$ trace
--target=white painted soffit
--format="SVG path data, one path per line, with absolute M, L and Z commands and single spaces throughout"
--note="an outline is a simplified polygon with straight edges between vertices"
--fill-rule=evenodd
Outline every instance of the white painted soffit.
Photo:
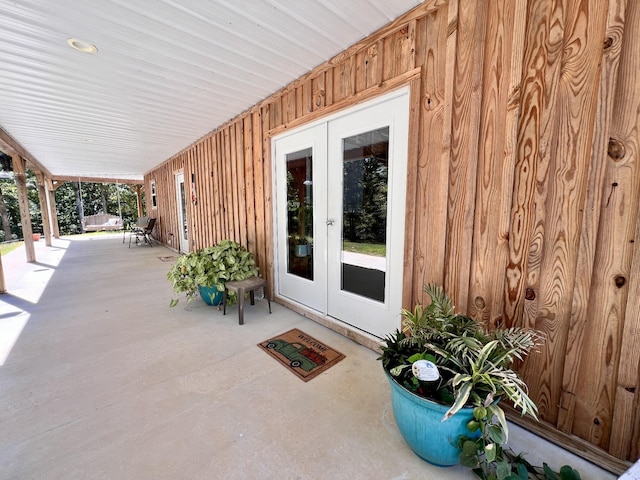
M 16 0 L 0 0 L 0 126 L 53 175 L 131 179 L 141 179 L 144 173 L 230 119 L 419 4 L 420 0 Z M 80 53 L 66 43 L 71 37 L 96 45 L 96 54 Z

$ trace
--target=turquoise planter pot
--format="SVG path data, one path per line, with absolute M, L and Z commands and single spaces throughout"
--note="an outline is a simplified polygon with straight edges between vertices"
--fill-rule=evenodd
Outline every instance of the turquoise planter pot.
M 471 436 L 465 425 L 473 418 L 472 408 L 463 408 L 451 418 L 445 421 L 441 421 L 449 407 L 441 405 L 412 393 L 401 386 L 385 371 L 388 380 L 391 387 L 391 394 L 393 411 L 396 423 L 404 439 L 415 453 L 420 457 L 430 463 L 439 466 L 451 466 L 459 463 L 460 449 L 456 446 L 460 435 Z
M 221 305 L 223 300 L 223 292 L 218 291 L 216 287 L 199 286 L 198 288 L 201 298 L 209 305 L 214 306 Z

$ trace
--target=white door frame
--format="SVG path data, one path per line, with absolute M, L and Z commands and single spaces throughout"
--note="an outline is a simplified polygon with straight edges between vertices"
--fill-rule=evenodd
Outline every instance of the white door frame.
M 283 191 L 278 191 L 278 160 L 275 143 L 321 124 L 327 125 L 331 122 L 365 109 L 369 109 L 378 105 L 400 97 L 405 97 L 406 118 L 402 120 L 400 128 L 404 130 L 407 138 L 400 142 L 399 148 L 403 150 L 400 156 L 404 164 L 390 173 L 397 180 L 402 179 L 403 184 L 401 189 L 402 199 L 397 198 L 389 203 L 389 211 L 388 229 L 396 232 L 400 229 L 401 237 L 396 236 L 393 241 L 397 247 L 400 241 L 400 250 L 404 250 L 405 209 L 406 197 L 406 177 L 407 167 L 409 124 L 409 104 L 410 90 L 408 85 L 392 92 L 324 117 L 282 134 L 274 136 L 271 140 L 272 156 L 272 177 L 274 197 L 273 206 L 273 217 L 276 222 L 273 241 L 275 257 L 274 266 L 274 291 L 277 296 L 283 297 L 280 291 L 280 279 L 283 265 L 278 260 L 280 251 L 279 246 L 279 237 L 282 233 L 282 225 L 278 224 L 279 220 L 277 208 Z M 387 280 L 396 284 L 395 292 L 385 298 L 393 297 L 393 302 L 389 303 L 385 300 L 390 318 L 396 318 L 399 325 L 402 296 L 402 289 L 403 255 L 399 255 L 401 260 L 393 259 L 393 275 Z M 319 309 L 314 309 L 285 295 L 284 299 L 334 323 L 334 318 L 330 317 L 326 307 Z M 314 207 L 315 232 L 320 233 L 318 227 L 326 222 L 328 218 L 318 218 Z M 389 332 L 383 327 L 367 333 L 380 337 Z M 314 188 L 314 197 L 319 198 L 323 196 L 326 201 L 327 190 L 326 185 L 323 193 Z M 338 319 L 340 323 L 345 322 L 349 325 L 348 319 Z M 320 163 L 314 157 L 314 168 Z M 314 172 L 314 186 L 317 177 Z M 328 256 L 325 250 L 324 257 Z M 395 150 L 396 146 L 390 147 Z
M 184 172 L 179 172 L 175 174 L 176 198 L 176 203 L 178 223 L 178 243 L 179 251 L 186 253 L 189 252 L 189 244 L 186 211 L 187 194 L 184 177 Z
M 289 298 L 294 291 L 299 302 L 321 312 L 326 313 L 326 249 L 323 244 L 315 244 L 313 250 L 313 280 L 287 273 L 287 256 L 281 253 L 289 249 L 287 226 L 285 221 L 276 222 L 276 237 L 275 251 L 277 259 L 276 269 L 278 286 L 276 290 Z M 326 159 L 326 142 L 318 142 L 318 137 L 326 137 L 326 124 L 319 124 L 308 128 L 298 129 L 295 134 L 279 138 L 273 142 L 274 154 L 272 158 L 276 158 L 280 151 L 290 153 L 311 148 L 313 159 L 312 175 L 314 204 L 313 213 L 314 237 L 326 236 L 326 223 L 320 220 L 326 218 L 326 164 L 319 164 L 318 158 Z M 279 182 L 274 178 L 277 185 L 276 198 L 286 198 L 287 194 L 285 182 Z M 324 205 L 320 209 L 317 205 Z

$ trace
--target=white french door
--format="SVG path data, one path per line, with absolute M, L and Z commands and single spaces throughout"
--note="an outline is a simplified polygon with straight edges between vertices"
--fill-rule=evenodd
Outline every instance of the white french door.
M 382 337 L 399 325 L 401 311 L 408 134 L 408 89 L 404 89 L 333 116 L 326 120 L 275 138 L 273 144 L 275 165 L 277 237 L 277 291 L 281 295 L 371 334 Z
M 182 252 L 189 252 L 188 230 L 186 206 L 186 195 L 184 177 L 184 173 L 179 173 L 175 175 L 176 181 L 177 208 L 177 212 L 179 227 L 179 250 Z
M 278 290 L 280 294 L 326 314 L 326 294 L 327 290 L 326 271 L 326 223 L 322 220 L 326 219 L 326 124 L 321 124 L 279 139 L 276 143 L 277 169 L 276 193 L 277 197 L 277 222 Z

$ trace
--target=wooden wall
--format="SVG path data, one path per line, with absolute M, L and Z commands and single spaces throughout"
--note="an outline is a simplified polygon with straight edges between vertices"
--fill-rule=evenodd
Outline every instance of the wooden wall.
M 589 456 L 607 460 L 618 471 L 624 465 L 611 459 L 636 460 L 640 455 L 639 375 L 640 281 L 640 254 L 634 238 L 640 234 L 640 168 L 638 161 L 640 94 L 640 3 L 620 0 L 428 0 L 411 12 L 327 62 L 200 140 L 146 175 L 145 182 L 157 181 L 159 240 L 176 247 L 171 235 L 177 235 L 175 172 L 184 171 L 188 183 L 193 173 L 199 201 L 188 210 L 191 250 L 228 238 L 236 239 L 255 253 L 262 273 L 273 282 L 273 234 L 270 136 L 401 85 L 412 84 L 411 132 L 409 162 L 404 304 L 423 301 L 422 284 L 433 281 L 443 284 L 457 301 L 458 308 L 491 324 L 532 326 L 546 332 L 546 345 L 521 367 L 540 409 L 543 431 Z

